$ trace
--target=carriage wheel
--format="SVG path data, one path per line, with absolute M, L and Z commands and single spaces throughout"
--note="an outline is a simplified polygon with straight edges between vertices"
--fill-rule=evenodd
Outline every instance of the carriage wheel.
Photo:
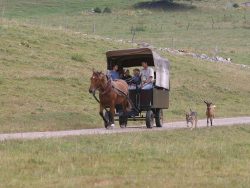
M 161 109 L 156 109 L 155 117 L 156 127 L 162 127 L 163 125 L 163 110 Z
M 107 121 L 107 124 L 105 121 L 104 124 L 105 128 L 108 128 L 110 126 L 111 122 L 111 113 L 106 111 L 104 115 L 104 116 Z
M 147 128 L 153 128 L 154 122 L 154 113 L 150 110 L 146 112 L 146 124 Z
M 127 124 L 127 116 L 125 115 L 120 115 L 119 118 L 119 124 L 121 128 L 126 128 Z

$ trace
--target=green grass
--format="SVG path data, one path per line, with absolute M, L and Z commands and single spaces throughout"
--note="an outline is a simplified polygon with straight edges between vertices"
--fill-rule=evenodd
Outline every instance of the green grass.
M 0 177 L 1 187 L 93 187 L 186 187 L 248 187 L 250 183 L 250 172 L 249 168 L 250 164 L 250 125 L 246 126 L 238 126 L 219 128 L 206 128 L 193 131 L 187 130 L 180 130 L 159 132 L 135 133 L 65 138 L 30 141 L 6 141 L 0 143 L 0 154 L 1 158 L 0 163 L 1 167 L 0 172 Z
M 2 104 L 0 121 L 3 126 L 0 132 L 34 130 L 51 130 L 73 128 L 95 127 L 101 122 L 96 117 L 97 106 L 92 96 L 88 94 L 89 80 L 92 68 L 96 66 L 105 67 L 105 63 L 95 63 L 98 62 L 104 62 L 105 57 L 103 53 L 109 49 L 117 48 L 112 43 L 106 42 L 103 45 L 101 41 L 85 38 L 80 35 L 49 30 L 42 30 L 35 28 L 31 28 L 27 29 L 26 26 L 10 27 L 1 27 L 2 32 L 1 37 L 1 53 L 0 57 L 1 61 L 0 68 L 1 82 L 1 104 Z M 82 55 L 77 60 L 73 59 L 76 53 Z M 30 47 L 23 46 L 22 43 L 28 44 Z
M 106 66 L 105 51 L 112 49 L 118 49 L 131 48 L 131 45 L 127 44 L 115 43 L 69 31 L 65 31 L 31 26 L 14 22 L 3 22 L 0 31 L 0 62 L 0 87 L 1 93 L 0 102 L 1 106 L 0 111 L 0 132 L 40 131 L 74 129 L 102 127 L 103 124 L 98 114 L 98 104 L 88 92 L 89 80 L 93 68 L 104 71 L 106 70 Z M 186 57 L 175 57 L 166 53 L 161 54 L 171 60 L 171 80 L 170 109 L 165 111 L 165 121 L 183 120 L 185 111 L 191 108 L 198 111 L 199 118 L 205 118 L 205 105 L 202 99 L 212 100 L 216 106 L 216 117 L 220 117 L 241 116 L 250 114 L 249 103 L 250 105 L 250 87 L 249 83 L 250 73 L 248 69 L 241 69 L 239 66 L 210 63 L 211 62 L 201 61 Z
M 38 2 L 34 0 L 24 1 L 17 0 L 7 1 L 2 1 L 2 16 L 36 25 L 45 26 L 58 27 L 91 34 L 95 31 L 95 34 L 108 37 L 131 40 L 132 38 L 131 27 L 136 28 L 141 28 L 136 32 L 135 39 L 136 42 L 145 41 L 151 43 L 157 46 L 184 49 L 188 51 L 200 53 L 205 53 L 211 56 L 215 55 L 232 58 L 234 63 L 246 64 L 250 63 L 249 47 L 250 39 L 250 10 L 242 8 L 225 8 L 229 1 L 228 0 L 212 1 L 194 1 L 192 5 L 196 8 L 185 8 L 174 10 L 168 9 L 164 11 L 160 9 L 135 9 L 134 4 L 141 2 L 148 2 L 141 0 L 132 1 L 110 0 L 101 1 L 93 0 L 82 1 L 76 0 L 73 1 L 67 0 L 60 1 L 56 0 L 47 1 L 43 0 Z M 112 14 L 94 14 L 90 12 L 92 8 L 99 7 L 103 10 L 106 6 L 112 8 Z M 189 2 L 175 1 L 188 6 Z M 245 1 L 235 0 L 234 3 L 240 3 Z

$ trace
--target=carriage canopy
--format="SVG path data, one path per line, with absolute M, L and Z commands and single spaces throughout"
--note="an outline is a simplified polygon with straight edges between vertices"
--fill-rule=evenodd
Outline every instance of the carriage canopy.
M 169 89 L 170 87 L 169 81 L 170 81 L 169 77 L 170 77 L 169 73 L 170 63 L 167 58 L 162 58 L 160 55 L 148 48 L 137 48 L 135 49 L 115 50 L 106 52 L 107 60 L 107 69 L 111 70 L 112 69 L 112 65 L 116 64 L 120 67 L 124 68 L 129 67 L 139 67 L 141 66 L 141 62 L 147 62 L 149 66 L 154 67 L 154 70 L 156 74 L 156 81 L 155 85 L 162 88 Z

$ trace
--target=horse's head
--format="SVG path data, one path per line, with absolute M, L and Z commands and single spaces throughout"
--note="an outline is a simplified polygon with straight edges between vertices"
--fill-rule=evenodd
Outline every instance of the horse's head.
M 90 82 L 89 94 L 90 93 L 94 93 L 96 89 L 97 90 L 102 89 L 104 87 L 104 83 L 105 84 L 107 79 L 105 74 L 101 72 L 95 71 L 93 71 L 93 73 L 90 79 L 91 84 Z

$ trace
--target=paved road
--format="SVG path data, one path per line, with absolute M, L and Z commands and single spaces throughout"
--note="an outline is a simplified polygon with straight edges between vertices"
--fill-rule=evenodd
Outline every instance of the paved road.
M 0 134 L 0 141 L 8 140 L 29 139 L 39 139 L 43 138 L 62 137 L 68 136 L 85 135 L 97 135 L 106 134 L 123 133 L 132 132 L 153 131 L 160 131 L 176 129 L 181 129 L 186 128 L 186 122 L 184 121 L 178 121 L 180 122 L 176 122 L 164 123 L 164 124 L 162 128 L 158 128 L 148 129 L 144 126 L 130 127 L 124 129 L 118 128 L 118 127 L 111 130 L 106 130 L 105 128 L 87 129 L 75 130 L 61 131 L 39 132 L 34 132 L 16 133 L 4 134 Z M 214 121 L 215 127 L 218 126 L 230 126 L 236 124 L 249 124 L 250 126 L 250 117 L 236 117 L 234 118 L 225 118 L 215 119 Z M 203 119 L 198 121 L 198 127 L 201 128 L 206 127 L 206 121 L 207 120 Z

